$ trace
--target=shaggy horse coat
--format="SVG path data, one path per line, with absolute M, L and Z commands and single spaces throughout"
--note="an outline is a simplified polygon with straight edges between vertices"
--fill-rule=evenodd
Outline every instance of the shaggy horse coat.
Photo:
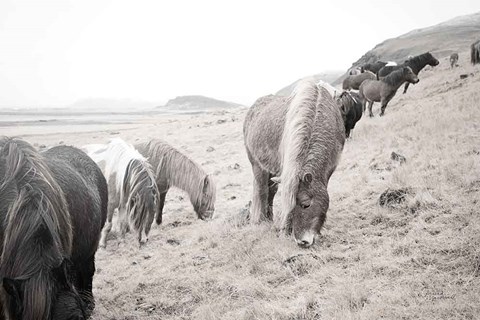
M 350 89 L 358 90 L 360 86 L 363 81 L 368 80 L 375 79 L 375 74 L 369 71 L 366 71 L 358 75 L 351 75 L 346 77 L 343 81 L 342 86 L 343 90 L 352 90 Z
M 145 234 L 145 240 L 148 241 L 148 236 L 152 223 L 157 211 L 159 200 L 159 193 L 155 181 L 155 175 L 149 162 L 135 148 L 119 138 L 115 138 L 105 145 L 99 144 L 89 145 L 82 147 L 87 151 L 89 155 L 100 167 L 108 182 L 109 188 L 109 202 L 108 207 L 107 222 L 102 232 L 102 238 L 100 244 L 102 247 L 106 247 L 107 237 L 112 227 L 112 220 L 115 209 L 118 209 L 121 235 L 123 236 L 128 230 L 129 221 L 138 235 L 138 241 L 142 244 L 142 238 Z
M 387 62 L 379 61 L 375 61 L 377 62 L 364 64 L 361 68 L 361 72 L 363 73 L 364 72 L 369 71 L 375 74 L 382 68 L 386 65 L 387 65 Z
M 437 66 L 440 62 L 429 52 L 413 57 L 409 59 L 402 64 L 397 66 L 386 66 L 379 70 L 377 74 L 377 80 L 387 76 L 387 75 L 396 70 L 400 69 L 404 67 L 410 67 L 414 74 L 418 75 L 421 70 L 427 65 L 433 66 Z M 410 82 L 406 82 L 403 93 L 405 94 L 407 92 Z
M 381 111 L 380 116 L 384 115 L 386 107 L 389 102 L 395 95 L 398 89 L 404 82 L 413 83 L 418 83 L 419 80 L 410 67 L 403 67 L 386 76 L 380 80 L 366 80 L 360 87 L 359 93 L 360 97 L 363 101 L 363 110 L 365 111 L 367 101 L 369 104 L 369 116 L 373 118 L 372 107 L 374 102 L 381 102 Z
M 0 139 L 0 276 L 3 284 L 0 290 L 0 299 L 3 305 L 5 314 L 11 319 L 86 319 L 93 308 L 92 281 L 95 270 L 94 256 L 98 246 L 101 230 L 105 222 L 108 198 L 107 184 L 97 165 L 84 153 L 76 148 L 64 146 L 55 147 L 41 154 L 25 141 L 18 139 L 5 137 Z M 2 313 L 0 303 L 0 318 Z
M 361 119 L 362 115 L 363 102 L 361 98 L 358 93 L 351 91 L 343 91 L 340 96 L 335 99 L 340 106 L 342 111 L 342 115 L 344 118 L 345 128 L 345 132 L 347 139 L 350 135 L 350 131 L 354 128 L 356 123 Z
M 151 141 L 135 145 L 136 149 L 146 158 L 148 158 L 152 166 L 156 176 L 156 183 L 160 193 L 158 209 L 156 220 L 157 224 L 161 223 L 163 209 L 167 192 L 172 187 L 176 187 L 187 192 L 194 209 L 200 219 L 206 219 L 211 217 L 214 211 L 216 195 L 216 188 L 212 176 L 208 175 L 198 164 L 165 142 L 160 140 L 151 140 Z
M 345 139 L 345 129 L 340 109 L 327 91 L 313 82 L 304 80 L 299 83 L 291 97 L 267 96 L 258 99 L 248 112 L 244 124 L 244 137 L 247 154 L 252 166 L 254 178 L 253 185 L 253 197 L 250 218 L 253 223 L 274 219 L 277 227 L 288 232 L 292 231 L 298 245 L 305 247 L 312 245 L 324 222 L 329 204 L 329 198 L 327 190 L 328 181 L 335 169 L 342 151 Z M 273 214 L 273 200 L 278 187 L 277 182 L 280 182 L 281 196 L 281 212 Z M 271 179 L 278 176 L 280 179 Z

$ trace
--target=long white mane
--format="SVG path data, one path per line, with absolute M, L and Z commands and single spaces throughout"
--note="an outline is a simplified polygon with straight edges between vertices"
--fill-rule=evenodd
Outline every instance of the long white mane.
M 137 159 L 141 161 L 147 161 L 147 159 L 140 154 L 134 147 L 123 140 L 119 138 L 112 138 L 108 144 L 94 144 L 86 145 L 82 147 L 87 153 L 100 167 L 108 183 L 113 174 L 115 175 L 116 187 L 116 192 L 121 192 L 125 176 L 125 173 L 129 164 L 132 159 Z
M 275 222 L 279 227 L 284 228 L 288 225 L 291 213 L 295 206 L 296 202 L 296 197 L 302 168 L 306 160 L 306 153 L 308 150 L 309 142 L 313 129 L 316 113 L 317 103 L 319 96 L 319 88 L 313 79 L 304 79 L 296 87 L 290 98 L 280 150 L 282 158 L 282 168 L 280 190 L 281 188 L 281 201 L 282 213 Z
M 330 94 L 332 98 L 335 98 L 338 97 L 341 93 L 343 91 L 322 80 L 317 81 L 317 85 L 326 89 Z

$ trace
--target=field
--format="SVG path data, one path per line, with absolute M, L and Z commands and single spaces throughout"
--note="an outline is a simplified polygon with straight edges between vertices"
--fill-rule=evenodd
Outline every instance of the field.
M 243 145 L 242 124 L 247 109 L 240 108 L 197 115 L 149 115 L 126 122 L 84 126 L 14 127 L 0 127 L 0 134 L 19 135 L 37 145 L 51 146 L 61 143 L 79 146 L 89 143 L 105 142 L 112 137 L 121 137 L 130 142 L 158 138 L 164 139 L 193 158 L 215 177 L 217 188 L 217 204 L 213 221 L 202 221 L 197 219 L 185 193 L 175 190 L 168 193 L 162 225 L 153 227 L 148 245 L 139 248 L 134 236 L 130 234 L 124 239 L 112 236 L 106 249 L 99 249 L 97 256 L 97 272 L 94 279 L 95 310 L 93 319 L 242 319 L 477 319 L 480 312 L 480 70 L 469 65 L 466 51 L 460 55 L 460 67 L 451 70 L 445 58 L 438 67 L 421 71 L 420 82 L 403 95 L 400 91 L 387 108 L 385 118 L 378 117 L 379 105 L 374 105 L 375 118 L 362 118 L 346 143 L 341 161 L 329 184 L 330 206 L 326 223 L 316 244 L 310 249 L 300 249 L 291 238 L 277 233 L 270 224 L 250 225 L 246 219 L 246 206 L 251 197 L 252 173 Z M 387 206 L 379 206 L 380 195 L 389 188 L 405 190 L 405 201 Z M 406 157 L 405 163 L 390 159 L 393 151 Z M 467 74 L 468 78 L 460 79 L 460 74 Z

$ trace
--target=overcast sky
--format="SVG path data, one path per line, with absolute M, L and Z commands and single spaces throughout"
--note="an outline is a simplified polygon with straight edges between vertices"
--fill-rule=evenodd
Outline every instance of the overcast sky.
M 84 0 L 0 0 L 0 107 L 45 106 L 69 105 L 80 99 L 89 98 L 129 99 L 162 103 L 178 95 L 199 94 L 250 105 L 260 96 L 273 93 L 301 77 L 329 70 L 346 69 L 363 54 L 385 39 L 398 36 L 411 30 L 436 24 L 456 16 L 480 11 L 480 0 L 431 1 L 411 0 L 394 1 L 354 0 L 319 1 L 315 0 L 277 1 L 175 0 L 168 1 Z

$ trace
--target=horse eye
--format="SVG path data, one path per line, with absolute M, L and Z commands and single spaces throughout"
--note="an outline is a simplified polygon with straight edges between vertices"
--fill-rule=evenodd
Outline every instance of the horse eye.
M 307 204 L 301 204 L 301 207 L 304 209 L 306 209 L 310 207 L 312 205 L 309 203 Z

